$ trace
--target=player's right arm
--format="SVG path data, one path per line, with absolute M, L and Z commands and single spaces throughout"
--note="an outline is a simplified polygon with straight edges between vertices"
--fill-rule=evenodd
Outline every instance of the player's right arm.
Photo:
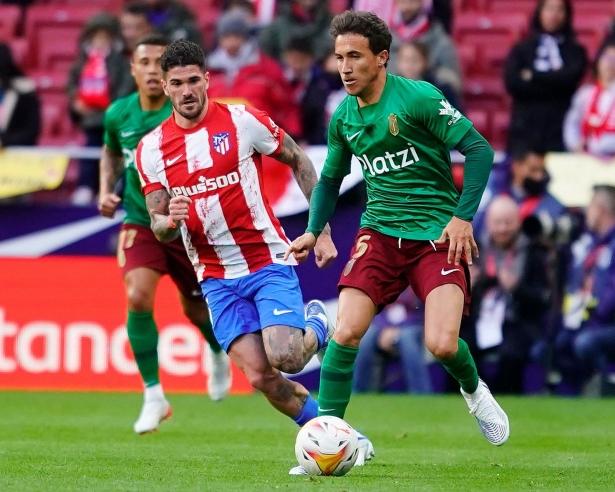
M 310 250 L 314 248 L 317 239 L 333 215 L 339 195 L 339 191 L 344 177 L 349 173 L 352 154 L 344 142 L 343 137 L 339 129 L 337 115 L 339 109 L 334 114 L 328 132 L 328 152 L 324 167 L 319 180 L 312 193 L 310 203 L 308 225 L 305 233 L 292 242 L 286 254 L 286 258 L 292 254 L 299 261 L 303 261 L 308 257 Z
M 171 242 L 181 235 L 179 227 L 188 219 L 189 206 L 191 202 L 190 198 L 183 196 L 171 198 L 166 189 L 159 189 L 145 195 L 146 204 L 151 220 L 151 228 L 158 240 L 162 242 Z
M 145 196 L 146 205 L 151 221 L 150 226 L 158 240 L 162 242 L 170 242 L 180 236 L 180 228 L 188 217 L 189 206 L 191 202 L 190 198 L 181 196 L 171 198 L 169 192 L 161 182 L 156 172 L 157 164 L 163 158 L 158 147 L 158 129 L 145 136 L 138 145 L 136 155 L 136 163 L 142 186 L 142 191 Z
M 121 202 L 121 198 L 114 192 L 115 187 L 120 179 L 124 170 L 124 160 L 120 142 L 118 138 L 118 131 L 115 127 L 114 107 L 110 107 L 105 113 L 104 124 L 104 144 L 101 159 L 99 164 L 100 170 L 100 188 L 98 206 L 100 214 L 105 217 L 113 217 Z

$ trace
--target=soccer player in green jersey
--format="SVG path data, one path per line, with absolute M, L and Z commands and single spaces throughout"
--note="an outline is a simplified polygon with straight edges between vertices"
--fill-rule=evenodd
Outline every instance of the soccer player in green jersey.
M 342 180 L 349 172 L 352 154 L 356 156 L 363 168 L 368 200 L 354 248 L 341 277 L 336 331 L 323 360 L 318 401 L 320 414 L 343 417 L 350 398 L 354 366 L 359 344 L 374 316 L 409 286 L 425 303 L 425 342 L 431 353 L 461 385 L 461 392 L 485 437 L 494 445 L 503 445 L 510 435 L 508 418 L 479 376 L 467 344 L 459 338 L 460 321 L 470 302 L 469 264 L 478 253 L 471 222 L 488 179 L 493 160 L 493 150 L 467 119 L 446 100 L 440 91 L 426 82 L 408 80 L 386 72 L 391 38 L 387 25 L 373 13 L 348 11 L 333 18 L 331 29 L 339 71 L 348 95 L 333 114 L 328 132 L 328 153 L 321 177 L 313 193 L 307 231 L 292 243 L 287 255 L 292 253 L 298 261 L 306 258 L 316 239 L 333 214 Z M 456 148 L 466 157 L 463 190 L 459 197 L 453 182 L 449 149 Z
M 208 393 L 213 400 L 223 399 L 231 385 L 229 360 L 214 336 L 207 307 L 181 238 L 169 243 L 160 243 L 150 229 L 150 219 L 135 162 L 135 152 L 141 138 L 169 117 L 173 106 L 164 94 L 161 83 L 162 77 L 160 58 L 169 42 L 160 34 L 150 34 L 138 41 L 132 59 L 132 72 L 138 91 L 116 101 L 106 110 L 104 144 L 100 166 L 100 186 L 99 209 L 102 216 L 113 217 L 121 201 L 127 213 L 120 232 L 117 259 L 123 274 L 128 303 L 127 331 L 136 362 L 145 386 L 143 407 L 134 427 L 135 432 L 142 434 L 156 430 L 160 422 L 170 416 L 171 408 L 166 399 L 159 380 L 158 353 L 158 331 L 153 316 L 153 305 L 156 289 L 161 275 L 168 273 L 178 288 L 184 313 L 203 335 L 209 344 L 209 355 L 212 363 L 208 381 Z M 120 178 L 124 180 L 123 199 L 114 192 Z

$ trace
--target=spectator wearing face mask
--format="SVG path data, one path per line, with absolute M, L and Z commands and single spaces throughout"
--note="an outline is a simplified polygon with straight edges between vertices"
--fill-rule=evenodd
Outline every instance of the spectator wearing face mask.
M 478 211 L 473 221 L 475 236 L 480 238 L 484 233 L 485 212 L 488 205 L 495 196 L 502 194 L 510 196 L 518 205 L 521 220 L 540 213 L 547 213 L 552 219 L 556 219 L 564 213 L 565 207 L 552 195 L 547 190 L 549 179 L 545 164 L 545 153 L 541 150 L 524 147 L 512 152 L 510 165 L 506 173 L 497 179 L 492 180 L 485 191 Z
M 514 46 L 508 56 L 505 67 L 504 78 L 506 87 L 513 100 L 512 113 L 507 148 L 509 152 L 530 142 L 537 141 L 541 142 L 545 151 L 564 151 L 562 133 L 563 121 L 573 95 L 584 75 L 587 62 L 586 50 L 576 41 L 572 27 L 572 5 L 570 0 L 540 0 L 531 23 L 531 36 Z
M 576 92 L 571 106 L 564 121 L 564 140 L 567 150 L 574 152 L 587 152 L 600 157 L 611 157 L 615 155 L 615 40 L 604 45 L 596 57 L 595 76 L 595 82 L 583 86 Z

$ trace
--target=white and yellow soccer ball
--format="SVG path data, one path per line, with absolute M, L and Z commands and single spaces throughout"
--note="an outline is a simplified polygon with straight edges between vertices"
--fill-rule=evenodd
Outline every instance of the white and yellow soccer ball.
M 358 437 L 356 431 L 342 419 L 332 416 L 320 416 L 309 421 L 301 428 L 297 436 L 295 448 L 296 457 L 300 465 L 311 475 L 328 475 L 341 476 L 346 474 L 355 464 L 359 451 Z

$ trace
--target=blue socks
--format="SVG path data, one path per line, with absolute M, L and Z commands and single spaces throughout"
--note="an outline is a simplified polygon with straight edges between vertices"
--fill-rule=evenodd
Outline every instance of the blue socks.
M 315 399 L 309 394 L 300 413 L 297 417 L 293 418 L 293 421 L 301 427 L 309 421 L 318 416 L 318 405 Z
M 324 345 L 328 333 L 327 322 L 320 317 L 322 315 L 312 315 L 306 319 L 306 326 L 313 329 L 317 337 L 319 350 Z

